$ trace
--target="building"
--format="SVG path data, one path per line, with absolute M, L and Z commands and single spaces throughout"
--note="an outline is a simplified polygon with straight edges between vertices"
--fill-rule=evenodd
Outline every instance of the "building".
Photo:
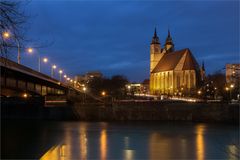
M 164 46 L 162 46 L 157 35 L 156 28 L 153 36 L 150 48 L 150 93 L 157 95 L 165 94 L 172 95 L 195 94 L 197 87 L 201 84 L 201 80 L 204 80 L 205 72 L 204 65 L 200 68 L 190 49 L 187 48 L 179 50 L 175 50 L 174 44 L 169 30 Z
M 128 95 L 137 95 L 137 96 L 149 94 L 149 79 L 145 79 L 142 83 L 132 83 L 126 84 L 126 90 Z
M 237 83 L 237 79 L 239 82 L 240 76 L 240 64 L 226 64 L 226 81 L 228 84 L 231 83 Z
M 83 84 L 90 82 L 88 81 L 92 79 L 93 78 L 97 78 L 95 77 L 99 78 L 103 77 L 103 74 L 101 72 L 97 71 L 91 71 L 89 72 L 85 73 L 87 74 L 81 75 L 76 75 L 74 78 L 74 80 L 80 83 L 84 83 Z

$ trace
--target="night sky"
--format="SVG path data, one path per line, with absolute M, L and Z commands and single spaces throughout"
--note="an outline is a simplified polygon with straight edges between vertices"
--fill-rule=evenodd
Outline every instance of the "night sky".
M 190 48 L 200 65 L 204 59 L 207 73 L 212 73 L 223 69 L 226 63 L 239 63 L 239 1 L 183 1 L 179 2 L 149 1 L 119 1 L 115 2 L 109 1 L 53 1 L 32 1 L 24 7 L 30 17 L 28 23 L 27 37 L 32 40 L 26 45 L 31 46 L 44 46 L 36 50 L 40 55 L 49 57 L 50 61 L 63 69 L 69 75 L 83 74 L 89 71 L 97 70 L 102 72 L 106 76 L 118 74 L 126 75 L 129 80 L 140 82 L 149 77 L 149 58 L 150 56 L 149 49 L 155 26 L 162 46 L 165 42 L 169 26 L 176 49 Z M 23 53 L 23 63 L 33 68 L 37 68 L 37 60 L 36 56 Z M 42 66 L 45 73 L 50 73 L 50 63 Z

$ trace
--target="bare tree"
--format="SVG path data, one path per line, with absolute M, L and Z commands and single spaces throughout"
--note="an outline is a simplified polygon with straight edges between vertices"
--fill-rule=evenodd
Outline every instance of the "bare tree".
M 14 56 L 9 54 L 17 50 L 20 52 L 20 49 L 23 48 L 24 34 L 22 33 L 23 31 L 23 25 L 26 21 L 26 17 L 24 13 L 21 9 L 22 2 L 18 1 L 12 1 L 2 0 L 4 1 L 0 1 L 0 34 L 1 32 L 0 41 L 0 46 L 1 56 L 7 58 L 12 56 Z

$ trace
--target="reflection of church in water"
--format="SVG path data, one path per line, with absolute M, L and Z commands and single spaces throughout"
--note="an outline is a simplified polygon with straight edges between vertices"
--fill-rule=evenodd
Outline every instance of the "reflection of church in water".
M 162 48 L 158 37 L 155 28 L 155 32 L 151 42 L 150 51 L 150 93 L 153 94 L 171 94 L 169 95 L 194 94 L 196 89 L 200 84 L 201 80 L 203 80 L 205 70 L 203 66 L 200 68 L 196 60 L 190 50 L 187 48 L 180 50 L 175 50 L 173 42 L 169 30 L 164 47 Z

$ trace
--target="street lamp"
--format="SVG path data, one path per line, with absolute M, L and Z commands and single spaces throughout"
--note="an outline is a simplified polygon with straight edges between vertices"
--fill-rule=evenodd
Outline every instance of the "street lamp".
M 41 59 L 39 55 L 39 73 L 41 71 Z M 44 57 L 42 60 L 45 64 L 46 63 L 48 62 L 48 58 Z
M 60 76 L 59 80 L 61 81 L 61 79 L 63 71 L 61 70 L 59 70 L 59 76 Z
M 54 69 L 58 68 L 57 67 L 56 65 L 52 65 L 51 70 L 51 76 L 53 79 L 54 75 Z
M 105 91 L 102 91 L 101 94 L 103 97 L 107 94 L 106 93 Z
M 86 92 L 87 88 L 85 87 L 83 87 L 84 94 L 83 98 L 83 102 L 85 102 L 86 98 Z
M 18 64 L 20 64 L 20 46 L 19 42 L 17 38 L 15 38 L 15 40 L 17 44 L 18 50 L 18 54 L 17 58 L 18 60 Z M 6 31 L 5 30 L 2 34 L 2 37 L 5 39 L 9 39 L 11 35 L 10 36 L 10 32 Z
M 5 30 L 2 34 L 2 36 L 6 39 L 8 39 L 10 37 L 10 33 L 6 31 Z
M 227 93 L 227 100 L 229 98 L 228 91 L 229 91 L 229 87 L 225 87 L 225 89 Z
M 28 48 L 27 51 L 28 53 L 32 53 L 33 51 L 33 49 L 32 48 Z
M 41 58 L 39 54 L 38 55 L 38 70 L 40 73 L 41 69 Z M 32 49 L 34 48 L 29 47 L 28 49 L 27 47 L 27 52 L 31 54 L 32 54 L 34 50 Z M 42 59 L 44 63 L 47 63 L 48 61 L 48 59 L 46 57 Z
M 200 94 L 202 93 L 200 89 L 198 92 L 198 95 L 202 95 Z
M 224 89 L 227 91 L 229 91 L 229 88 L 227 87 Z
M 48 62 L 48 59 L 47 58 L 43 58 L 43 62 L 46 63 Z
M 232 98 L 232 89 L 234 88 L 234 84 L 231 84 L 230 87 L 230 102 Z

